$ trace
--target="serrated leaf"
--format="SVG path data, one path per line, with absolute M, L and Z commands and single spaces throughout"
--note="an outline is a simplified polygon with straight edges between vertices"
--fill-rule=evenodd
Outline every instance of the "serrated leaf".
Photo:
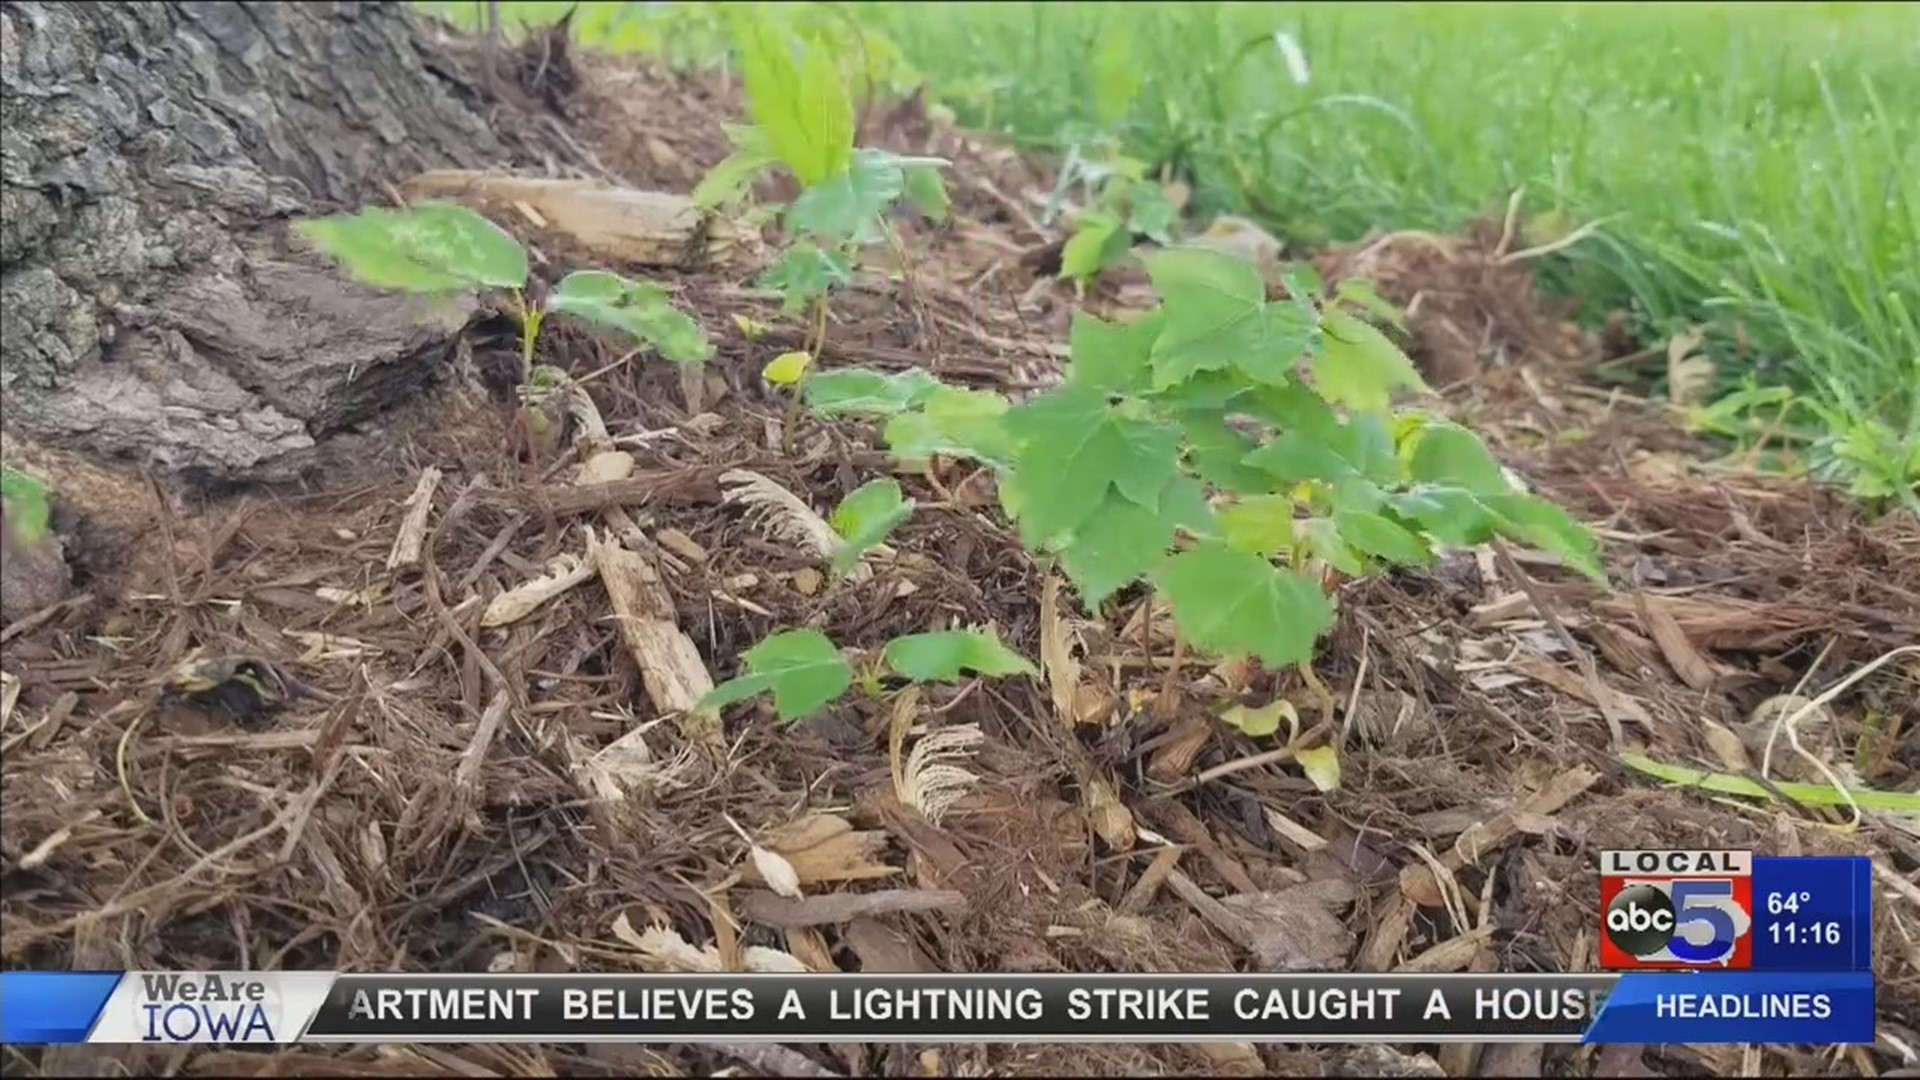
M 1346 279 L 1337 284 L 1335 295 L 1339 301 L 1362 308 L 1374 317 L 1397 327 L 1404 328 L 1404 317 L 1397 308 L 1379 296 L 1372 283 L 1364 279 Z
M 1478 494 L 1507 494 L 1513 491 L 1503 468 L 1476 434 L 1460 426 L 1444 422 L 1427 423 L 1415 436 L 1408 466 L 1409 477 L 1417 482 L 1460 488 Z
M 1221 533 L 1219 520 L 1212 507 L 1205 487 L 1197 479 L 1177 472 L 1162 491 L 1158 503 L 1158 514 L 1169 526 L 1203 539 L 1218 539 Z
M 1157 508 L 1158 497 L 1177 468 L 1177 433 L 1163 425 L 1123 415 L 1109 406 L 1104 393 L 1088 386 L 1067 385 L 1049 392 L 1006 414 L 1008 429 L 1021 441 L 1008 482 L 1017 488 L 1022 512 L 1019 527 L 1032 545 L 1072 532 L 1104 502 L 1109 486 L 1141 505 Z
M 807 42 L 804 59 L 796 60 L 788 37 L 758 20 L 742 20 L 742 76 L 749 99 L 749 114 L 781 161 L 809 189 L 845 170 L 853 156 L 854 118 L 853 106 L 831 51 L 820 41 Z
M 1003 644 L 992 630 L 952 630 L 895 637 L 884 648 L 883 657 L 891 670 L 915 682 L 958 681 L 966 670 L 993 677 L 1035 673 L 1035 668 L 1030 662 Z
M 1608 579 L 1599 556 L 1598 544 L 1592 533 L 1557 506 L 1533 496 L 1515 493 L 1479 496 L 1479 502 L 1499 518 L 1497 529 L 1503 534 L 1560 557 L 1572 568 L 1594 580 L 1604 583 Z
M 1293 543 L 1296 505 L 1293 499 L 1281 495 L 1265 494 L 1242 499 L 1220 511 L 1219 517 L 1225 542 L 1234 549 L 1268 557 L 1286 549 Z
M 779 719 L 790 722 L 810 716 L 852 686 L 853 670 L 829 638 L 817 630 L 803 629 L 773 634 L 742 655 L 744 674 L 715 687 L 701 702 L 696 711 L 710 712 L 768 691 L 772 692 Z
M 555 288 L 548 301 L 549 307 L 629 334 L 656 347 L 668 359 L 678 363 L 702 363 L 712 357 L 712 346 L 693 319 L 673 306 L 661 288 L 604 271 L 591 270 L 571 272 Z
M 1433 561 L 1432 553 L 1419 537 L 1386 517 L 1365 511 L 1338 511 L 1332 519 L 1343 541 L 1360 552 L 1401 565 L 1427 565 Z
M 811 364 L 812 356 L 804 350 L 796 350 L 780 354 L 763 368 L 762 375 L 767 381 L 776 385 L 789 386 L 799 382 L 803 378 Z
M 1222 490 L 1243 494 L 1260 494 L 1271 490 L 1274 482 L 1266 473 L 1245 463 L 1245 459 L 1260 447 L 1253 439 L 1227 426 L 1217 412 L 1195 409 L 1178 414 L 1175 419 L 1183 434 L 1188 462 L 1198 475 Z
M 424 293 L 438 293 L 478 287 L 517 288 L 525 286 L 529 272 L 526 252 L 514 238 L 485 217 L 461 205 L 425 201 L 403 210 L 368 206 L 357 213 L 296 222 L 294 231 L 341 265 L 352 277 L 370 286 Z
M 1085 520 L 1058 552 L 1066 571 L 1089 608 L 1095 608 L 1108 597 L 1146 574 L 1166 553 L 1175 538 L 1175 526 L 1161 514 L 1139 504 L 1110 494 L 1104 504 Z
M 1154 312 L 1129 322 L 1108 322 L 1083 311 L 1074 310 L 1070 335 L 1070 361 L 1066 375 L 1071 382 L 1117 394 L 1123 394 L 1143 389 L 1149 381 L 1152 346 L 1162 327 L 1161 314 Z
M 1270 667 L 1283 667 L 1311 660 L 1317 640 L 1332 624 L 1333 611 L 1317 580 L 1291 570 L 1280 570 L 1262 557 L 1217 543 L 1208 543 L 1171 557 L 1155 571 L 1155 583 L 1170 605 L 1181 632 L 1192 644 L 1215 655 L 1254 655 Z
M 908 410 L 935 393 L 942 385 L 937 378 L 919 367 L 889 374 L 857 367 L 816 372 L 806 384 L 805 395 L 809 408 L 824 416 L 849 414 L 892 415 Z
M 881 543 L 894 529 L 911 515 L 915 503 L 904 498 L 900 484 L 889 478 L 879 478 L 868 482 L 848 495 L 832 513 L 828 522 L 843 541 L 832 557 L 831 570 L 836 576 L 845 574 L 865 553 Z
M 1003 467 L 1013 459 L 1012 440 L 1005 423 L 1010 404 L 999 394 L 937 385 L 916 410 L 899 413 L 888 421 L 883 435 L 890 451 L 903 461 L 926 461 L 937 455 L 972 459 Z
M 1282 721 L 1287 723 L 1289 730 L 1289 742 L 1297 734 L 1299 725 L 1297 711 L 1290 701 L 1279 699 L 1256 709 L 1241 705 L 1235 705 L 1225 710 L 1221 715 L 1221 721 L 1251 737 L 1264 737 L 1278 733 Z
M 790 229 L 835 241 L 868 242 L 878 238 L 883 213 L 891 202 L 903 193 L 906 183 L 904 172 L 896 158 L 885 151 L 862 149 L 855 152 L 848 169 L 802 192 L 787 211 L 786 224 Z
M 1362 411 L 1381 412 L 1389 408 L 1394 390 L 1405 388 L 1428 393 L 1428 388 L 1404 353 L 1373 325 L 1343 311 L 1332 309 L 1322 313 L 1325 333 L 1321 351 L 1310 363 L 1317 389 L 1326 400 Z
M 1341 768 L 1337 750 L 1332 744 L 1296 750 L 1294 756 L 1309 780 L 1320 792 L 1330 792 L 1338 789 L 1341 782 Z
M 951 201 L 940 169 L 936 166 L 916 164 L 904 167 L 903 173 L 905 194 L 910 203 L 925 216 L 936 223 L 944 223 L 950 215 Z
M 1118 216 L 1108 211 L 1095 208 L 1084 212 L 1076 219 L 1074 232 L 1062 249 L 1059 276 L 1069 280 L 1089 281 L 1115 262 L 1128 250 L 1130 238 Z
M 1494 533 L 1497 519 L 1471 492 L 1458 488 L 1421 485 L 1388 497 L 1387 504 L 1400 516 L 1416 522 L 1435 541 L 1451 547 L 1470 547 L 1485 543 Z
M 802 242 L 791 245 L 777 262 L 760 276 L 758 283 L 761 287 L 779 290 L 783 295 L 783 310 L 790 314 L 801 310 L 814 300 L 825 295 L 834 286 L 851 284 L 854 278 L 851 261 L 838 252 L 828 251 L 809 243 Z
M 1162 251 L 1148 258 L 1147 267 L 1154 286 L 1163 299 L 1164 328 L 1153 349 L 1154 386 L 1163 388 L 1181 383 L 1201 372 L 1235 366 L 1257 381 L 1280 385 L 1306 346 L 1311 329 L 1297 306 L 1265 304 L 1265 284 L 1253 264 L 1216 251 L 1187 248 Z
M 744 125 L 728 128 L 735 146 L 734 151 L 710 170 L 693 191 L 691 199 L 697 209 L 711 209 L 733 200 L 746 191 L 761 174 L 780 162 L 779 155 L 763 131 L 756 126 Z

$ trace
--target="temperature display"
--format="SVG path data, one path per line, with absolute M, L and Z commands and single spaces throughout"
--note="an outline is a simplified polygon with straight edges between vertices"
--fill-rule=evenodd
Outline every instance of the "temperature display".
M 1871 971 L 1871 868 L 1868 859 L 1848 857 L 1758 857 L 1753 860 L 1753 891 L 1755 914 L 1753 965 L 1755 970 L 1844 971 Z

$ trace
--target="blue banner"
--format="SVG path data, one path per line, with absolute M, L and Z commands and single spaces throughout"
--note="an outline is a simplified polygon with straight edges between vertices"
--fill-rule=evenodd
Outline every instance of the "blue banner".
M 0 971 L 0 1044 L 56 1044 L 85 1042 L 108 1000 L 125 975 L 121 972 L 58 972 Z
M 1871 972 L 1708 972 L 1638 972 L 1624 974 L 1611 990 L 1584 1041 L 1599 1044 L 1871 1044 L 1875 1037 L 1875 988 Z
M 1753 922 L 1752 970 L 1759 971 L 1871 972 L 1872 873 L 1870 860 L 1864 857 L 1758 857 L 1753 860 L 1752 888 Z

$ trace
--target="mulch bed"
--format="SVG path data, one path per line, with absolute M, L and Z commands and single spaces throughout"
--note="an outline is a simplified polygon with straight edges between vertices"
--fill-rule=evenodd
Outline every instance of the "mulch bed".
M 1595 966 L 1600 849 L 1746 847 L 1768 854 L 1857 853 L 1876 859 L 1882 1043 L 1871 1049 L 1688 1047 L 835 1046 L 802 1048 L 802 1064 L 841 1075 L 1434 1075 L 1879 1074 L 1920 1063 L 1920 831 L 1913 825 L 1663 788 L 1619 764 L 1620 750 L 1713 768 L 1766 732 L 1754 711 L 1779 694 L 1818 696 L 1891 649 L 1920 641 L 1920 525 L 1880 521 L 1811 486 L 1719 471 L 1655 404 L 1580 384 L 1585 339 L 1545 311 L 1494 228 L 1436 244 L 1377 242 L 1321 261 L 1363 267 L 1395 301 L 1431 296 L 1412 342 L 1453 412 L 1484 431 L 1519 475 L 1603 528 L 1612 589 L 1595 588 L 1539 557 L 1460 553 L 1433 570 L 1347 585 L 1312 685 L 1252 666 L 1174 660 L 1165 621 L 1130 594 L 1091 614 L 1020 546 L 971 470 L 899 477 L 923 505 L 862 580 L 822 583 L 819 562 L 722 497 L 732 470 L 756 472 L 821 511 L 889 467 L 868 424 L 801 419 L 791 453 L 779 445 L 785 402 L 757 373 L 805 336 L 736 268 L 665 276 L 720 349 L 694 396 L 669 364 L 632 361 L 586 333 L 552 334 L 543 359 L 580 375 L 637 471 L 613 511 L 568 489 L 572 458 L 530 465 L 514 457 L 501 401 L 458 383 L 362 434 L 300 490 L 255 491 L 175 505 L 119 571 L 96 565 L 85 596 L 5 628 L 5 669 L 22 688 L 4 726 L 0 956 L 9 967 L 555 971 L 740 964 L 759 946 L 822 971 L 1213 971 L 1309 964 L 1327 970 L 1579 970 Z M 594 577 L 505 628 L 479 626 L 489 599 L 585 550 L 587 528 L 644 556 L 716 682 L 765 634 L 805 624 L 862 649 L 906 631 L 987 624 L 1030 659 L 1070 649 L 1080 671 L 1069 721 L 1045 677 L 928 688 L 907 720 L 917 733 L 977 725 L 971 791 L 931 821 L 895 783 L 890 706 L 852 695 L 817 721 L 790 727 L 743 705 L 715 733 L 660 718 Z M 953 158 L 954 223 L 905 228 L 911 275 L 874 272 L 837 302 L 822 366 L 923 364 L 956 381 L 1022 393 L 1055 374 L 1071 308 L 1121 305 L 1138 291 L 1108 287 L 1084 298 L 1023 268 L 1022 256 L 1056 239 L 1033 220 L 1046 169 L 908 107 L 875 110 L 865 140 Z M 500 89 L 502 114 L 557 119 L 603 172 L 633 186 L 685 191 L 727 151 L 720 124 L 741 114 L 732 88 L 573 56 L 562 81 L 535 62 Z M 208 1074 L 691 1074 L 738 1063 L 714 1048 L 516 1045 L 149 1053 L 140 1068 Z M 1837 693 L 1819 748 L 1882 790 L 1920 787 L 1920 666 L 1908 655 Z M 262 658 L 307 689 L 282 710 L 242 719 L 160 699 L 168 674 L 194 655 Z M 1283 698 L 1340 740 L 1345 780 L 1330 794 L 1212 717 L 1222 702 Z M 775 919 L 741 834 L 790 858 L 820 905 Z M 419 567 L 386 566 L 422 469 L 441 470 Z M 905 914 L 857 900 L 883 889 L 957 892 L 940 910 Z M 40 1059 L 48 1073 L 127 1057 L 72 1047 Z M 1877 753 L 1853 752 L 1869 721 L 1901 733 Z M 1462 341 L 1484 362 L 1462 378 Z M 770 328 L 749 338 L 736 313 Z

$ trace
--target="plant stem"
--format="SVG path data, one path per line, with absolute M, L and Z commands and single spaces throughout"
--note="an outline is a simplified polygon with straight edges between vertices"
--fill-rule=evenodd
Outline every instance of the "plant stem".
M 792 387 L 782 426 L 782 454 L 792 456 L 794 434 L 797 422 L 805 376 Z M 810 369 L 824 347 L 827 325 L 826 299 L 824 295 L 815 302 L 815 326 L 807 341 L 808 368 Z

